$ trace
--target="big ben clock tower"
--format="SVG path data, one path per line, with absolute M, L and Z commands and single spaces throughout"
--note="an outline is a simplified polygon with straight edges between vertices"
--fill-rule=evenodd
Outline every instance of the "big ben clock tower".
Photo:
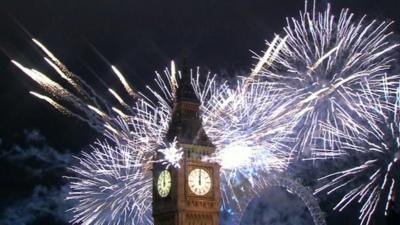
M 167 136 L 168 141 L 172 142 L 175 137 L 178 144 L 184 151 L 184 156 L 180 163 L 180 168 L 169 167 L 168 169 L 163 164 L 155 164 L 153 167 L 153 216 L 155 225 L 219 225 L 219 213 L 221 204 L 219 170 L 219 165 L 215 163 L 203 162 L 201 158 L 213 153 L 215 149 L 204 132 L 199 115 L 199 102 L 194 92 L 190 82 L 190 75 L 188 67 L 185 65 L 182 72 L 182 77 L 178 82 L 179 86 L 174 104 L 172 118 Z

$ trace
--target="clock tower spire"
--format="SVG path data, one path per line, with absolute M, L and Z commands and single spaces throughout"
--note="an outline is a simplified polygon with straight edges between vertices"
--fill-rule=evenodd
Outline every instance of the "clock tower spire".
M 219 165 L 215 163 L 211 163 L 202 161 L 203 156 L 207 156 L 213 153 L 215 149 L 205 133 L 202 126 L 199 109 L 200 103 L 195 94 L 190 79 L 190 71 L 185 59 L 179 81 L 173 108 L 173 113 L 168 133 L 166 139 L 171 142 L 176 138 L 179 147 L 183 148 L 184 156 L 180 163 L 180 168 L 169 167 L 168 169 L 163 164 L 156 164 L 153 168 L 153 216 L 155 225 L 219 225 L 219 213 L 221 204 L 219 170 Z

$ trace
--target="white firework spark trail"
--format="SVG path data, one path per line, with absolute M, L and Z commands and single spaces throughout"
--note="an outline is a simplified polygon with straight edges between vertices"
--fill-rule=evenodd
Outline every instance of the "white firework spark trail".
M 221 187 L 224 205 L 225 207 L 241 209 L 238 196 L 245 190 L 237 190 L 238 182 L 248 182 L 255 186 L 253 177 L 262 172 L 266 174 L 271 171 L 284 171 L 290 160 L 290 150 L 289 143 L 293 141 L 288 136 L 297 121 L 298 116 L 289 109 L 296 100 L 295 94 L 289 94 L 280 90 L 277 86 L 260 81 L 258 75 L 260 69 L 272 64 L 285 39 L 276 37 L 264 55 L 259 60 L 249 77 L 244 77 L 237 80 L 236 87 L 231 87 L 226 83 L 221 84 L 216 81 L 216 77 L 208 75 L 203 83 L 198 76 L 191 81 L 201 102 L 200 111 L 204 130 L 216 148 L 215 153 L 211 156 L 203 159 L 221 164 Z
M 386 22 L 378 23 L 377 21 L 367 22 L 365 16 L 358 20 L 346 9 L 342 10 L 339 16 L 335 17 L 331 12 L 329 3 L 324 12 L 300 12 L 300 18 L 287 19 L 287 25 L 284 29 L 286 40 L 275 59 L 275 63 L 261 70 L 260 77 L 264 76 L 267 81 L 281 87 L 283 90 L 296 91 L 302 99 L 291 108 L 302 113 L 302 121 L 298 124 L 297 131 L 299 140 L 294 148 L 309 157 L 315 157 L 312 150 L 317 145 L 315 137 L 324 137 L 328 142 L 333 140 L 324 133 L 320 126 L 320 122 L 329 123 L 337 127 L 342 126 L 342 121 L 337 117 L 338 113 L 350 113 L 360 115 L 359 110 L 353 106 L 352 102 L 362 90 L 362 85 L 368 82 L 373 93 L 380 93 L 382 77 L 388 70 L 393 60 L 390 52 L 399 45 L 393 44 L 389 39 L 391 34 L 387 28 L 392 24 Z
M 238 182 L 247 182 L 252 188 L 258 185 L 254 177 L 274 171 L 284 171 L 295 149 L 315 159 L 338 157 L 349 154 L 350 150 L 367 155 L 381 152 L 383 157 L 389 154 L 384 149 L 395 150 L 382 138 L 387 130 L 379 130 L 385 126 L 375 125 L 390 118 L 386 112 L 395 112 L 388 98 L 400 76 L 385 75 L 393 60 L 389 53 L 397 46 L 389 41 L 388 23 L 366 22 L 364 17 L 356 22 L 347 10 L 343 10 L 338 18 L 332 16 L 329 5 L 323 13 L 309 12 L 300 13 L 300 19 L 289 19 L 284 38 L 275 37 L 248 77 L 239 78 L 233 88 L 227 83 L 219 84 L 214 76 L 209 75 L 201 83 L 199 72 L 192 79 L 192 84 L 201 103 L 201 116 L 204 130 L 216 148 L 215 154 L 205 159 L 221 164 L 222 196 L 226 205 L 240 208 Z M 178 167 L 182 152 L 175 142 L 167 143 L 165 139 L 172 113 L 172 107 L 178 85 L 175 66 L 171 63 L 171 72 L 165 71 L 166 76 L 157 73 L 157 89 L 149 89 L 153 96 L 148 97 L 136 91 L 115 66 L 110 66 L 130 98 L 128 102 L 110 87 L 109 92 L 118 101 L 119 106 L 111 106 L 86 83 L 67 69 L 43 44 L 34 39 L 34 43 L 46 54 L 45 60 L 72 88 L 68 89 L 37 70 L 28 68 L 13 59 L 14 64 L 41 86 L 50 96 L 32 92 L 33 95 L 47 102 L 60 111 L 83 120 L 114 143 L 112 148 L 105 142 L 99 142 L 92 153 L 85 153 L 79 158 L 81 163 L 72 169 L 77 175 L 71 184 L 72 190 L 70 198 L 78 201 L 73 222 L 100 225 L 136 224 L 151 223 L 149 216 L 151 193 L 137 196 L 149 184 L 147 168 L 151 167 L 156 151 L 164 154 L 163 164 Z M 380 199 L 378 195 L 388 189 L 389 201 L 398 181 L 392 177 L 392 168 L 398 164 L 399 153 L 396 148 L 391 163 L 386 163 L 386 168 L 370 174 L 371 182 L 351 191 L 339 205 L 344 207 L 357 197 L 365 203 L 361 213 L 362 223 L 368 223 Z M 335 177 L 332 184 L 322 188 L 334 191 L 353 182 L 348 177 L 366 173 L 370 166 L 382 161 L 378 157 L 352 170 L 332 174 L 324 179 Z M 391 126 L 392 136 L 398 135 L 397 111 Z M 381 140 L 385 145 L 376 144 L 368 135 Z M 366 129 L 359 121 L 367 121 L 372 130 Z M 381 186 L 374 185 L 383 176 L 384 180 Z M 362 150 L 364 142 L 372 147 L 367 150 Z M 341 186 L 334 186 L 345 179 Z
M 238 168 L 250 167 L 275 168 L 284 168 L 287 160 L 286 151 L 278 151 L 278 149 L 288 147 L 283 144 L 287 139 L 286 134 L 291 130 L 287 128 L 293 123 L 291 117 L 287 117 L 285 123 L 281 120 L 273 120 L 276 114 L 284 110 L 291 105 L 293 96 L 285 96 L 278 91 L 272 86 L 266 85 L 262 83 L 254 83 L 250 84 L 245 92 L 240 91 L 244 81 L 238 81 L 238 88 L 229 90 L 228 86 L 224 86 L 225 90 L 217 93 L 210 98 L 202 102 L 202 118 L 203 126 L 208 136 L 217 148 L 215 155 L 211 159 L 219 163 L 223 169 L 233 169 Z M 239 155 L 243 157 L 236 157 Z
M 106 143 L 97 142 L 97 146 L 92 153 L 84 153 L 80 158 L 80 164 L 72 168 L 76 175 L 70 178 L 72 191 L 69 195 L 69 199 L 80 200 L 72 210 L 75 216 L 72 222 L 97 225 L 152 224 L 152 179 L 151 168 L 153 163 L 159 162 L 166 166 L 179 167 L 179 163 L 183 155 L 182 149 L 177 147 L 176 142 L 168 143 L 164 140 L 169 124 L 171 112 L 168 102 L 163 96 L 152 90 L 156 98 L 163 102 L 159 107 L 154 107 L 143 99 L 139 99 L 133 108 L 135 114 L 126 118 L 122 117 L 114 119 L 117 126 L 110 130 L 106 130 L 104 135 L 113 142 L 111 147 Z M 157 151 L 164 154 L 164 158 L 157 161 L 153 159 Z M 164 94 L 170 93 L 166 88 Z M 157 82 L 165 82 L 163 79 Z
M 175 66 L 172 61 L 171 68 L 172 73 L 166 69 L 164 75 L 156 73 L 156 88 L 147 87 L 151 94 L 152 100 L 139 92 L 135 92 L 129 83 L 122 74 L 115 66 L 111 66 L 112 70 L 121 82 L 126 91 L 134 102 L 131 107 L 121 96 L 111 88 L 108 89 L 111 94 L 118 102 L 119 106 L 113 106 L 96 93 L 93 88 L 80 78 L 74 74 L 63 64 L 41 43 L 35 39 L 32 39 L 35 44 L 38 45 L 49 58 L 45 58 L 46 62 L 49 63 L 54 70 L 73 87 L 72 91 L 64 87 L 46 75 L 34 69 L 27 68 L 20 63 L 14 60 L 11 61 L 15 65 L 43 88 L 50 96 L 43 95 L 35 92 L 29 92 L 34 96 L 45 101 L 63 113 L 74 116 L 86 122 L 93 128 L 99 132 L 111 138 L 115 135 L 118 135 L 120 139 L 129 143 L 133 140 L 140 140 L 147 144 L 143 147 L 144 151 L 149 151 L 150 146 L 154 147 L 154 141 L 158 145 L 162 144 L 166 131 L 167 131 L 172 110 L 172 103 L 174 99 L 174 91 L 177 85 L 175 75 Z
M 377 96 L 370 88 L 368 84 L 364 87 L 364 94 L 360 96 L 360 101 L 357 102 L 364 116 L 362 122 L 347 114 L 340 115 L 342 121 L 348 121 L 344 125 L 345 129 L 339 129 L 331 124 L 322 124 L 323 129 L 328 133 L 337 137 L 337 141 L 331 143 L 330 150 L 321 150 L 318 154 L 325 155 L 336 154 L 335 149 L 341 149 L 341 157 L 348 162 L 351 163 L 351 167 L 333 173 L 319 179 L 329 182 L 316 190 L 316 193 L 324 191 L 328 194 L 342 190 L 346 190 L 346 192 L 334 209 L 341 211 L 354 201 L 362 204 L 360 211 L 360 224 L 370 224 L 373 216 L 377 211 L 382 211 L 386 216 L 391 203 L 395 203 L 394 199 L 395 195 L 399 195 L 400 169 L 400 107 L 400 87 L 394 91 L 389 87 L 388 80 L 384 80 L 383 85 L 381 89 L 383 93 L 381 96 Z
M 33 96 L 39 97 L 49 103 L 58 110 L 65 114 L 74 116 L 87 123 L 94 129 L 101 133 L 106 129 L 110 129 L 113 124 L 113 118 L 117 116 L 115 110 L 112 110 L 108 103 L 99 95 L 84 81 L 72 72 L 63 64 L 41 43 L 35 39 L 31 40 L 46 54 L 45 61 L 55 70 L 58 75 L 70 85 L 72 86 L 72 89 L 65 88 L 57 82 L 52 79 L 48 76 L 34 69 L 28 68 L 24 66 L 20 63 L 14 60 L 11 61 L 15 65 L 43 88 L 50 96 L 45 96 L 37 93 Z M 115 93 L 110 88 L 110 92 Z M 68 107 L 61 105 L 66 104 Z M 129 107 L 128 110 L 132 110 Z
M 76 201 L 76 206 L 70 210 L 75 214 L 71 222 L 81 224 L 106 225 L 110 224 L 114 225 L 133 224 L 152 224 L 151 211 L 152 193 L 152 175 L 143 167 L 144 155 L 137 151 L 132 151 L 130 146 L 114 143 L 110 145 L 106 142 L 97 142 L 90 153 L 84 153 L 79 158 L 79 165 L 70 168 L 75 175 L 69 178 L 71 190 L 67 199 Z
M 112 70 L 117 76 L 133 103 L 128 103 L 116 92 L 112 88 L 107 89 L 120 105 L 113 106 L 107 102 L 90 87 L 87 83 L 71 72 L 42 44 L 33 38 L 34 43 L 39 46 L 47 56 L 46 62 L 72 87 L 71 91 L 37 70 L 28 68 L 13 59 L 14 64 L 43 88 L 50 96 L 43 95 L 35 92 L 30 93 L 36 97 L 47 102 L 63 113 L 74 116 L 79 119 L 86 122 L 105 137 L 105 141 L 98 141 L 89 153 L 84 153 L 78 157 L 79 164 L 71 168 L 74 173 L 74 177 L 69 177 L 71 190 L 68 198 L 76 201 L 75 207 L 71 209 L 74 213 L 73 223 L 100 225 L 141 224 L 152 224 L 151 210 L 152 194 L 152 177 L 150 169 L 153 163 L 158 162 L 166 166 L 179 167 L 179 162 L 183 155 L 182 149 L 177 147 L 176 142 L 168 143 L 166 137 L 172 113 L 172 107 L 177 87 L 177 82 L 175 64 L 171 62 L 171 70 L 166 69 L 163 74 L 156 73 L 156 88 L 147 87 L 151 94 L 149 98 L 135 91 L 122 74 L 116 67 L 112 65 Z M 154 157 L 157 152 L 162 153 L 165 157 L 154 162 Z M 112 145 L 107 143 L 111 141 Z

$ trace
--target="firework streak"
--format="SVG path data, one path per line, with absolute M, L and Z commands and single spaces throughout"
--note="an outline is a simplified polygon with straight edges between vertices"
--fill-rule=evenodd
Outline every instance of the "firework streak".
M 384 92 L 382 96 L 376 96 L 366 85 L 364 94 L 360 96 L 360 100 L 357 104 L 364 116 L 363 118 L 355 118 L 347 114 L 341 115 L 341 121 L 347 121 L 343 126 L 347 129 L 339 130 L 330 124 L 322 124 L 323 129 L 327 132 L 338 137 L 338 141 L 331 142 L 330 150 L 326 150 L 319 153 L 323 155 L 338 154 L 334 150 L 337 148 L 341 150 L 342 157 L 353 164 L 345 169 L 320 178 L 320 180 L 329 182 L 317 189 L 316 193 L 326 190 L 328 194 L 344 189 L 346 190 L 344 195 L 335 208 L 340 211 L 353 202 L 359 202 L 363 205 L 360 211 L 360 216 L 361 224 L 369 224 L 372 217 L 378 207 L 382 205 L 386 216 L 390 205 L 394 198 L 397 188 L 399 180 L 400 158 L 400 121 L 399 112 L 400 88 L 393 90 L 389 88 L 387 82 L 384 82 L 382 89 Z
M 320 178 L 331 181 L 316 192 L 327 190 L 328 194 L 347 187 L 351 190 L 345 195 L 335 208 L 341 210 L 355 200 L 364 203 L 360 213 L 361 225 L 369 223 L 380 202 L 384 202 L 386 212 L 393 198 L 399 178 L 395 171 L 399 163 L 399 122 L 398 113 L 399 95 L 398 84 L 399 76 L 387 74 L 393 59 L 390 52 L 399 45 L 390 43 L 389 23 L 366 22 L 365 16 L 358 20 L 346 9 L 337 17 L 332 16 L 329 4 L 325 12 L 300 12 L 300 19 L 288 18 L 283 38 L 276 36 L 271 42 L 267 42 L 267 49 L 262 56 L 257 56 L 257 63 L 248 76 L 238 78 L 232 83 L 220 81 L 214 75 L 201 76 L 199 70 L 191 71 L 192 85 L 200 101 L 201 119 L 206 133 L 216 148 L 215 153 L 203 159 L 221 164 L 221 186 L 224 206 L 242 211 L 240 196 L 255 190 L 262 180 L 257 176 L 285 171 L 293 156 L 312 160 L 357 157 L 362 164 Z M 139 93 L 115 66 L 110 66 L 126 93 L 127 99 L 113 89 L 107 88 L 117 105 L 113 106 L 97 93 L 90 85 L 74 74 L 41 43 L 32 39 L 45 55 L 45 60 L 66 84 L 68 89 L 38 70 L 28 68 L 13 59 L 14 64 L 43 88 L 49 95 L 31 92 L 34 96 L 50 104 L 62 113 L 73 116 L 87 123 L 104 136 L 104 140 L 96 142 L 89 153 L 84 153 L 78 157 L 79 164 L 71 168 L 75 175 L 69 178 L 72 191 L 67 198 L 78 202 L 72 210 L 75 216 L 71 222 L 97 225 L 152 224 L 151 207 L 152 198 L 150 169 L 158 151 L 165 157 L 157 162 L 178 168 L 184 152 L 176 141 L 168 142 L 166 138 L 179 81 L 182 76 L 172 61 L 170 70 L 166 69 L 164 74 L 156 74 L 156 88 L 148 88 L 149 96 Z M 237 190 L 244 185 L 249 189 Z
M 323 13 L 309 12 L 300 13 L 300 18 L 287 19 L 287 25 L 284 29 L 286 41 L 275 60 L 275 64 L 261 71 L 265 79 L 284 90 L 291 92 L 295 91 L 302 99 L 292 106 L 292 110 L 300 112 L 303 110 L 302 120 L 296 130 L 298 141 L 293 149 L 313 158 L 317 157 L 313 150 L 317 145 L 315 137 L 321 137 L 328 142 L 336 137 L 322 131 L 320 126 L 321 122 L 328 123 L 338 128 L 343 126 L 342 121 L 337 117 L 342 113 L 350 113 L 361 115 L 357 108 L 353 108 L 353 103 L 359 94 L 363 92 L 363 87 L 368 81 L 371 91 L 377 94 L 381 92 L 382 77 L 389 68 L 393 58 L 388 53 L 399 45 L 393 44 L 388 40 L 391 34 L 387 30 L 391 23 L 366 22 L 365 16 L 359 20 L 354 20 L 354 15 L 343 9 L 338 17 L 332 16 L 329 4 Z

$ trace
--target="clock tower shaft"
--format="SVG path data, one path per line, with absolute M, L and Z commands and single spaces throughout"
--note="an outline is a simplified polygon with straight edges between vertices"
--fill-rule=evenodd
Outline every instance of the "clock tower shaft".
M 176 138 L 178 144 L 184 151 L 184 156 L 180 163 L 181 168 L 169 168 L 168 170 L 171 174 L 171 189 L 169 195 L 165 197 L 161 197 L 157 189 L 157 180 L 162 171 L 166 170 L 165 166 L 158 164 L 154 165 L 153 170 L 153 216 L 155 225 L 219 225 L 220 218 L 221 196 L 220 192 L 219 165 L 215 163 L 211 163 L 202 161 L 202 157 L 212 154 L 215 149 L 205 133 L 202 127 L 199 108 L 200 104 L 193 90 L 190 80 L 190 72 L 186 64 L 182 71 L 182 77 L 178 82 L 178 88 L 173 109 L 173 114 L 168 133 L 166 139 L 171 142 Z

